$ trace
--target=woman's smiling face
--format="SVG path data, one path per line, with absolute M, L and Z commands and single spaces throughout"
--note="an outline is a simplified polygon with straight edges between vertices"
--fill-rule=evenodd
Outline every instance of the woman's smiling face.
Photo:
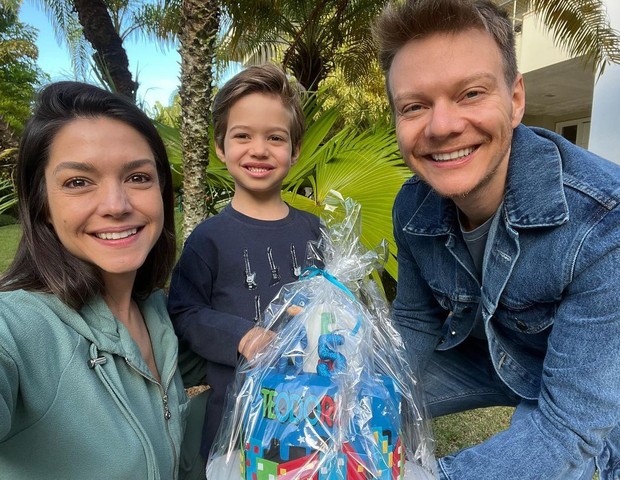
M 77 118 L 60 129 L 51 144 L 45 172 L 46 191 L 48 203 L 48 219 L 64 247 L 75 256 L 98 267 L 106 279 L 111 275 L 134 276 L 161 235 L 164 219 L 162 195 L 154 155 L 145 138 L 137 131 L 123 122 L 105 117 L 92 118 Z

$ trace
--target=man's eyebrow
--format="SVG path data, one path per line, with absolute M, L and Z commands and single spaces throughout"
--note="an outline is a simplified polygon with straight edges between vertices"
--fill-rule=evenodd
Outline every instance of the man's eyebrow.
M 466 85 L 473 82 L 482 81 L 489 81 L 496 85 L 497 81 L 494 75 L 484 72 L 476 72 L 461 79 L 456 82 L 457 87 L 461 88 Z M 394 97 L 393 101 L 396 103 L 404 99 L 423 97 L 424 93 L 423 91 L 410 89 L 403 92 Z

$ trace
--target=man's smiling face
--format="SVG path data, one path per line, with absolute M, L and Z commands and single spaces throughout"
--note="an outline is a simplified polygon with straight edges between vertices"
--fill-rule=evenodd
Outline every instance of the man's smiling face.
M 394 104 L 397 138 L 402 155 L 409 167 L 442 196 L 452 198 L 460 207 L 482 198 L 499 205 L 503 196 L 513 129 L 520 123 L 524 109 L 524 95 L 522 78 L 519 74 L 513 85 L 507 85 L 501 53 L 493 38 L 484 30 L 471 29 L 456 33 L 436 33 L 424 38 L 410 41 L 397 52 L 389 71 L 388 85 Z

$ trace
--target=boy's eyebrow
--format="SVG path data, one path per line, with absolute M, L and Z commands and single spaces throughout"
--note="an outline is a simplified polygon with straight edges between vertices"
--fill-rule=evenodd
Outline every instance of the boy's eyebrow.
M 87 162 L 65 161 L 58 164 L 52 173 L 56 175 L 63 170 L 76 170 L 88 173 L 96 171 L 96 167 L 91 163 Z M 127 163 L 123 167 L 123 171 L 129 171 L 149 164 L 155 168 L 156 168 L 156 164 L 154 160 L 150 159 L 139 159 Z
M 232 125 L 229 125 L 228 130 L 241 129 L 249 129 L 253 128 L 249 126 L 244 124 L 236 124 Z M 289 128 L 285 127 L 274 127 L 270 129 L 267 130 L 271 132 L 276 131 L 282 132 L 289 133 Z

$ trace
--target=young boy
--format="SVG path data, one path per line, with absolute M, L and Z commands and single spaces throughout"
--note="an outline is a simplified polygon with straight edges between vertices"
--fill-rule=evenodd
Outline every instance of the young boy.
M 288 206 L 281 198 L 281 183 L 297 159 L 304 130 L 304 118 L 298 93 L 289 83 L 284 73 L 274 65 L 249 67 L 228 81 L 214 98 L 213 117 L 217 156 L 225 163 L 235 183 L 235 192 L 231 203 L 218 214 L 200 223 L 188 238 L 171 280 L 168 308 L 182 348 L 188 347 L 207 361 L 207 381 L 211 388 L 203 430 L 201 454 L 207 458 L 222 416 L 226 389 L 232 381 L 239 354 L 251 359 L 267 338 L 255 324 L 264 309 L 283 285 L 297 280 L 304 262 L 307 241 L 319 239 L 319 218 Z

